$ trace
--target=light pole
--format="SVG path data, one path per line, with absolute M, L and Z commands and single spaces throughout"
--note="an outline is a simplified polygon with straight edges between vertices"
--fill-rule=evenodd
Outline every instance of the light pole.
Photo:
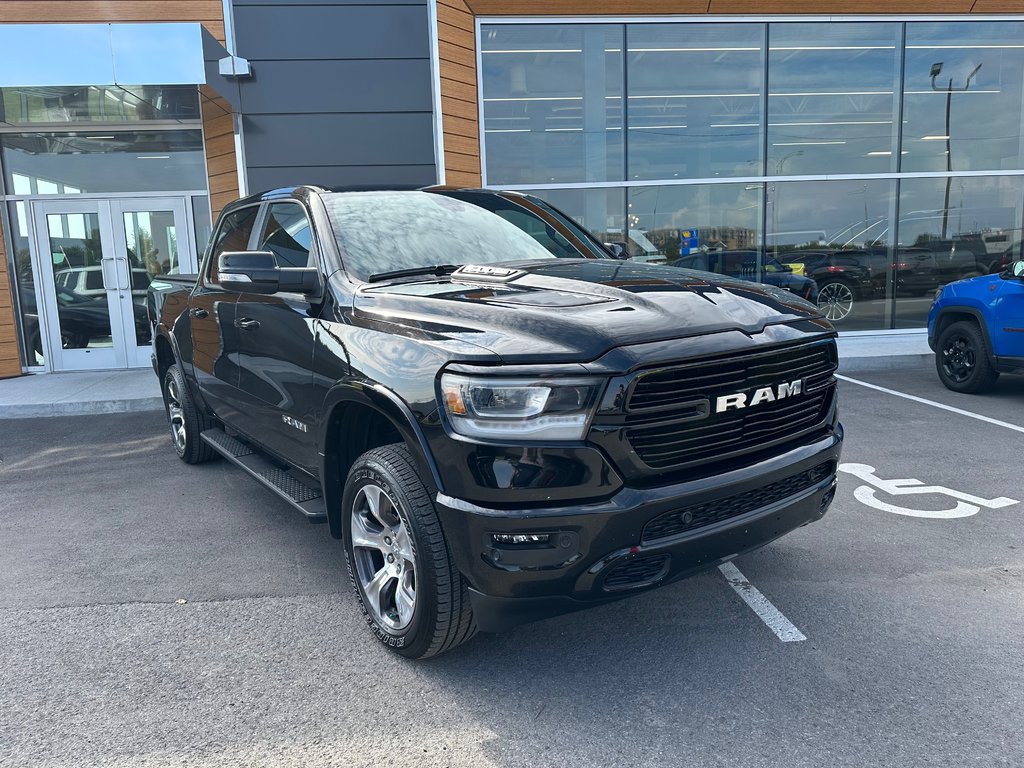
M 962 88 L 953 88 L 953 77 L 949 78 L 947 87 L 943 89 L 936 86 L 935 81 L 943 69 L 943 62 L 938 62 L 933 64 L 930 71 L 931 87 L 933 91 L 946 91 L 945 123 L 946 161 L 948 174 L 952 172 L 951 151 L 951 96 L 954 91 L 966 91 L 970 88 L 971 82 L 982 66 L 980 63 L 970 72 L 966 79 L 965 84 Z M 946 240 L 948 229 L 948 211 L 952 177 L 947 175 L 945 190 L 941 239 Z

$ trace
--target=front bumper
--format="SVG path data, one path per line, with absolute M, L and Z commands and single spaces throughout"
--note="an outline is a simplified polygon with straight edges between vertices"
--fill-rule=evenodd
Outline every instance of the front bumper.
M 826 434 L 767 460 L 717 475 L 655 488 L 623 488 L 605 502 L 514 510 L 489 509 L 439 494 L 437 508 L 456 564 L 468 583 L 478 626 L 485 631 L 501 631 L 522 623 L 580 609 L 666 584 L 707 569 L 765 544 L 824 515 L 834 494 L 843 434 L 840 424 Z M 663 526 L 653 538 L 648 523 L 675 513 L 680 520 L 692 510 L 710 511 L 709 523 L 666 534 Z M 549 535 L 548 545 L 496 543 L 495 535 Z M 779 497 L 795 477 L 808 479 L 795 492 Z M 736 513 L 725 516 L 721 509 Z M 783 489 L 773 494 L 766 489 Z

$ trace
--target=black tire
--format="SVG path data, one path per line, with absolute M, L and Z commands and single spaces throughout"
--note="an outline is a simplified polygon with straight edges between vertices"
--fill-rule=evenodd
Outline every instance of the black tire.
M 378 640 L 390 650 L 406 658 L 423 659 L 444 653 L 469 640 L 477 631 L 466 585 L 452 558 L 434 507 L 431 489 L 420 476 L 405 444 L 393 444 L 366 452 L 357 459 L 348 474 L 342 501 L 344 544 L 349 576 L 364 618 Z M 404 579 L 408 580 L 408 567 L 402 575 L 383 576 L 382 584 L 394 580 L 393 592 L 388 585 L 379 589 L 377 609 L 372 608 L 364 583 L 368 579 L 372 583 L 387 569 L 396 567 L 384 559 L 386 550 L 366 545 L 366 528 L 359 532 L 365 546 L 355 547 L 353 531 L 357 516 L 377 524 L 372 534 L 394 548 L 400 538 L 411 543 L 414 595 L 410 616 L 401 627 L 397 596 Z M 393 518 L 390 530 L 360 510 L 359 502 L 367 498 L 375 489 L 382 491 L 379 515 Z M 398 562 L 401 570 L 402 555 L 392 555 Z M 390 601 L 394 609 L 381 608 Z M 395 538 L 384 537 L 391 532 Z
M 194 402 L 188 389 L 182 373 L 176 364 L 172 364 L 165 373 L 162 384 L 162 391 L 166 413 L 171 431 L 172 443 L 180 459 L 189 464 L 196 464 L 208 461 L 216 456 L 216 452 L 206 443 L 200 439 L 200 433 L 213 426 L 212 416 Z
M 979 325 L 972 321 L 958 321 L 949 326 L 940 334 L 936 347 L 935 359 L 938 376 L 944 385 L 950 390 L 963 393 L 980 393 L 992 388 L 1000 373 L 992 367 Z

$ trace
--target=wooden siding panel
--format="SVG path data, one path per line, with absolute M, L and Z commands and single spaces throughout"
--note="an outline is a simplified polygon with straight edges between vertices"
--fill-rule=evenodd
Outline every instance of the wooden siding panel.
M 211 212 L 215 221 L 224 205 L 239 197 L 232 113 L 230 104 L 209 87 L 205 85 L 201 87 L 205 146 L 207 158 L 207 171 L 209 178 L 209 190 L 211 194 Z
M 443 5 L 439 3 L 437 7 L 437 17 L 439 22 L 443 23 L 472 34 L 474 33 L 474 18 L 472 14 Z
M 1024 13 L 1024 0 L 976 0 L 971 9 L 971 13 L 988 14 L 1013 13 Z
M 901 0 L 896 8 L 893 3 L 882 0 L 782 0 L 711 0 L 708 11 L 713 14 L 786 14 L 863 13 L 937 14 L 942 13 L 969 13 L 972 0 Z
M 440 67 L 440 75 L 442 79 L 447 79 L 467 85 L 476 88 L 475 66 L 467 65 L 463 65 L 442 59 L 439 61 Z
M 444 117 L 444 128 L 445 132 L 475 140 L 478 138 L 478 124 L 476 119 L 467 119 L 455 116 L 447 113 Z
M 443 51 L 439 51 L 439 57 L 442 63 L 449 62 L 456 64 L 475 70 L 476 64 L 476 57 L 474 51 L 457 45 L 446 45 Z M 475 81 L 475 73 L 472 81 Z
M 472 10 L 478 15 L 600 15 L 689 14 L 699 14 L 707 12 L 708 0 L 472 0 Z
M 480 171 L 481 166 L 479 156 L 475 154 L 468 155 L 463 153 L 445 151 L 445 159 L 446 171 L 452 170 L 475 174 L 479 177 Z M 478 178 L 475 184 L 479 185 L 480 181 Z
M 16 328 L 7 262 L 3 237 L 3 229 L 0 225 L 0 331 L 4 336 L 0 341 L 0 378 L 8 378 L 22 375 L 21 364 L 16 335 Z
M 223 24 L 221 0 L 178 0 L 174 3 L 163 0 L 120 0 L 113 2 L 106 0 L 3 0 L 3 22 L 8 23 L 59 23 L 82 22 L 103 23 L 107 22 L 216 21 Z

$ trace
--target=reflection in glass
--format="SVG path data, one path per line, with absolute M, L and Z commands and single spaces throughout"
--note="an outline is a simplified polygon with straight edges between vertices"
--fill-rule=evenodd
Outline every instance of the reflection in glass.
M 625 196 L 625 189 L 560 189 L 556 190 L 523 190 L 527 194 L 531 194 L 547 202 L 590 232 L 603 243 L 624 243 L 626 239 L 624 226 Z
M 769 27 L 768 175 L 794 175 L 818 173 L 871 173 L 897 171 L 895 117 L 898 113 L 898 94 L 900 25 L 895 23 L 776 23 Z
M 638 187 L 629 190 L 628 204 L 629 250 L 635 260 L 659 263 L 672 263 L 685 256 L 712 251 L 732 251 L 757 249 L 760 244 L 762 184 L 708 184 L 686 186 Z
M 29 243 L 28 204 L 22 201 L 8 203 L 7 212 L 8 216 L 4 223 L 9 232 L 12 249 L 13 276 L 17 286 L 17 294 L 16 298 L 22 329 L 22 346 L 23 358 L 28 366 L 39 365 L 43 363 L 41 352 L 37 352 L 36 345 L 43 349 L 41 344 L 37 345 L 35 341 L 39 326 L 36 302 L 36 281 Z
M 15 125 L 43 123 L 88 122 L 118 122 L 164 120 L 200 120 L 198 89 L 194 86 L 129 86 L 105 85 L 98 86 L 36 87 L 30 88 L 0 87 L 0 122 Z
M 484 132 L 487 146 L 486 175 L 488 184 L 514 184 L 621 180 L 623 176 L 622 145 L 622 85 L 622 25 L 482 25 L 481 34 Z
M 765 241 L 770 254 L 781 264 L 817 282 L 819 305 L 841 331 L 889 328 L 888 278 L 892 260 L 890 213 L 893 203 L 895 182 L 888 180 L 834 181 L 770 183 L 767 188 L 766 228 Z
M 46 215 L 49 254 L 52 262 L 55 290 L 55 303 L 62 347 L 66 349 L 95 348 L 108 348 L 112 346 L 110 312 L 106 294 L 99 220 L 97 213 L 64 213 Z M 36 353 L 42 355 L 44 348 L 37 328 L 31 343 Z M 21 296 L 24 310 L 26 297 Z
M 999 21 L 993 22 L 907 23 L 903 148 L 902 171 L 926 171 L 1004 169 L 1024 167 L 1024 144 L 1020 140 L 1024 103 L 1021 96 L 1024 85 L 1024 22 Z
M 899 226 L 900 257 L 896 273 L 897 290 L 896 327 L 919 327 L 924 325 L 935 289 L 949 282 L 977 275 L 1003 271 L 1020 251 L 1024 230 L 1024 185 L 1018 177 L 966 177 L 952 179 L 949 208 L 944 207 L 947 184 L 944 178 L 907 179 L 901 182 Z
M 196 130 L 151 132 L 126 131 L 6 134 L 0 136 L 0 152 L 8 186 L 18 194 L 63 194 L 206 189 L 207 181 L 201 131 Z
M 628 171 L 630 179 L 710 178 L 716 176 L 761 175 L 762 167 L 761 116 L 762 112 L 764 24 L 635 24 L 627 26 L 628 54 Z

